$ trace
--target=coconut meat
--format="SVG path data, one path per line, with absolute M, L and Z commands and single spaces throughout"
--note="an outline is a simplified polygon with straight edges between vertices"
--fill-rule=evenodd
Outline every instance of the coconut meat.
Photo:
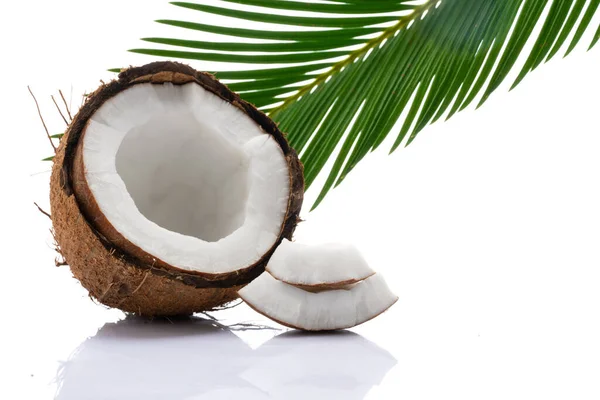
M 85 130 L 82 151 L 87 183 L 101 211 L 120 234 L 147 253 L 177 268 L 214 274 L 229 273 L 249 266 L 259 260 L 275 243 L 280 233 L 287 209 L 289 193 L 289 170 L 284 154 L 275 140 L 241 110 L 194 83 L 182 85 L 142 83 L 132 86 L 106 101 L 92 116 Z
M 349 291 L 344 289 L 323 291 L 316 293 L 304 290 L 276 279 L 266 272 L 238 292 L 241 298 L 253 308 L 268 317 L 285 325 L 306 330 L 329 330 L 349 328 L 370 320 L 385 311 L 397 301 L 398 297 L 391 292 L 382 276 L 376 274 L 356 284 Z
M 266 268 L 275 278 L 294 285 L 309 286 L 323 286 L 341 284 L 349 284 L 363 280 L 375 273 L 369 266 L 361 254 L 355 246 L 347 244 L 335 243 L 312 245 L 302 244 L 285 240 L 277 247 Z

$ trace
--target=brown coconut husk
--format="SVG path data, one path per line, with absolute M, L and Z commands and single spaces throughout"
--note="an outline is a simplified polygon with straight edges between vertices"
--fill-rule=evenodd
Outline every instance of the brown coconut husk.
M 374 272 L 362 279 L 350 279 L 338 282 L 332 283 L 323 283 L 311 285 L 296 284 L 287 282 L 272 275 L 277 279 L 297 287 L 304 290 L 317 293 L 318 292 L 326 291 L 331 290 L 348 290 L 352 288 L 356 284 L 370 277 L 376 273 Z
M 327 282 L 312 284 L 301 284 L 294 282 L 292 282 L 283 276 L 277 274 L 270 270 L 267 265 L 266 271 L 274 278 L 280 281 L 307 291 L 314 292 L 318 292 L 330 290 L 337 290 L 350 289 L 353 285 L 358 283 L 374 275 L 375 272 L 369 273 L 371 274 L 365 276 L 358 279 L 350 279 L 334 282 Z
M 140 67 L 127 69 L 120 73 L 118 79 L 102 86 L 91 94 L 70 125 L 57 150 L 52 171 L 50 200 L 55 237 L 61 252 L 75 276 L 94 298 L 105 305 L 144 315 L 167 315 L 188 314 L 212 309 L 237 298 L 237 291 L 263 272 L 268 260 L 283 238 L 290 239 L 298 221 L 304 193 L 303 169 L 298 157 L 274 122 L 252 105 L 246 102 L 209 74 L 197 71 L 186 65 L 173 62 L 156 62 Z M 179 85 L 188 84 L 197 84 L 243 111 L 279 144 L 288 163 L 290 175 L 290 187 L 288 209 L 278 239 L 273 247 L 257 262 L 243 269 L 230 273 L 216 275 L 182 270 L 150 255 L 130 242 L 118 232 L 101 212 L 86 182 L 81 154 L 81 143 L 89 119 L 105 101 L 131 86 L 142 83 L 161 84 L 167 82 Z

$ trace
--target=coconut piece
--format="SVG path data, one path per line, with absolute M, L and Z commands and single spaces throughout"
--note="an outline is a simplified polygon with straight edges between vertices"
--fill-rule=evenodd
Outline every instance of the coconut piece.
M 354 285 L 348 290 L 342 289 L 313 292 L 307 291 L 276 279 L 266 272 L 238 292 L 240 296 L 251 308 L 277 322 L 288 327 L 312 331 L 333 330 L 349 328 L 365 322 L 379 315 L 393 305 L 399 299 L 390 290 L 381 275 L 376 274 Z
M 375 273 L 369 266 L 356 247 L 348 244 L 335 243 L 314 245 L 309 245 L 283 240 L 269 261 L 266 268 L 269 273 L 278 280 L 312 291 L 316 291 L 326 289 L 347 288 L 351 285 L 367 278 Z
M 211 309 L 234 299 L 237 290 L 263 272 L 266 262 L 283 238 L 290 238 L 297 222 L 303 196 L 302 167 L 295 152 L 272 121 L 211 76 L 179 63 L 158 62 L 120 72 L 119 79 L 102 86 L 88 98 L 63 137 L 55 158 L 51 182 L 51 207 L 56 240 L 73 273 L 97 300 L 109 306 L 146 315 L 186 314 Z

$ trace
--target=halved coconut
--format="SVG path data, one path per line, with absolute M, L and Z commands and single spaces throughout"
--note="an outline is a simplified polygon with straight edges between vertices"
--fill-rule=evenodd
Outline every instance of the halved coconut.
M 377 316 L 389 308 L 397 301 L 398 297 L 391 292 L 382 276 L 376 274 L 354 285 L 349 289 L 328 290 L 319 292 L 310 292 L 276 279 L 266 271 L 251 283 L 239 291 L 240 297 L 252 308 L 258 312 L 283 325 L 294 328 L 312 331 L 333 330 L 349 328 L 365 322 Z
M 303 197 L 302 167 L 296 154 L 272 121 L 212 77 L 179 63 L 159 62 L 123 71 L 117 80 L 103 86 L 90 96 L 63 137 L 55 159 L 51 183 L 51 206 L 56 239 L 74 274 L 96 299 L 109 306 L 148 315 L 185 314 L 210 309 L 234 299 L 238 289 L 262 273 L 267 260 L 283 238 L 290 238 L 296 225 Z
M 273 254 L 266 267 L 267 271 L 275 278 L 282 281 L 305 289 L 314 291 L 339 288 L 346 288 L 351 285 L 367 278 L 375 273 L 369 266 L 356 247 L 352 245 L 335 243 L 315 245 L 308 245 L 284 240 Z

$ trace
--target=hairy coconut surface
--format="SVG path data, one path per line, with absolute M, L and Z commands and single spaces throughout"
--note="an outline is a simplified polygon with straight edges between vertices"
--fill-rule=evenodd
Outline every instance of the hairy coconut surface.
M 283 238 L 290 238 L 296 225 L 303 198 L 302 167 L 296 154 L 273 122 L 211 76 L 179 63 L 157 62 L 123 71 L 117 80 L 102 86 L 88 98 L 62 139 L 55 158 L 51 180 L 51 208 L 56 240 L 73 273 L 97 300 L 109 306 L 145 315 L 165 315 L 184 314 L 211 309 L 234 299 L 237 290 L 262 273 L 269 258 Z

